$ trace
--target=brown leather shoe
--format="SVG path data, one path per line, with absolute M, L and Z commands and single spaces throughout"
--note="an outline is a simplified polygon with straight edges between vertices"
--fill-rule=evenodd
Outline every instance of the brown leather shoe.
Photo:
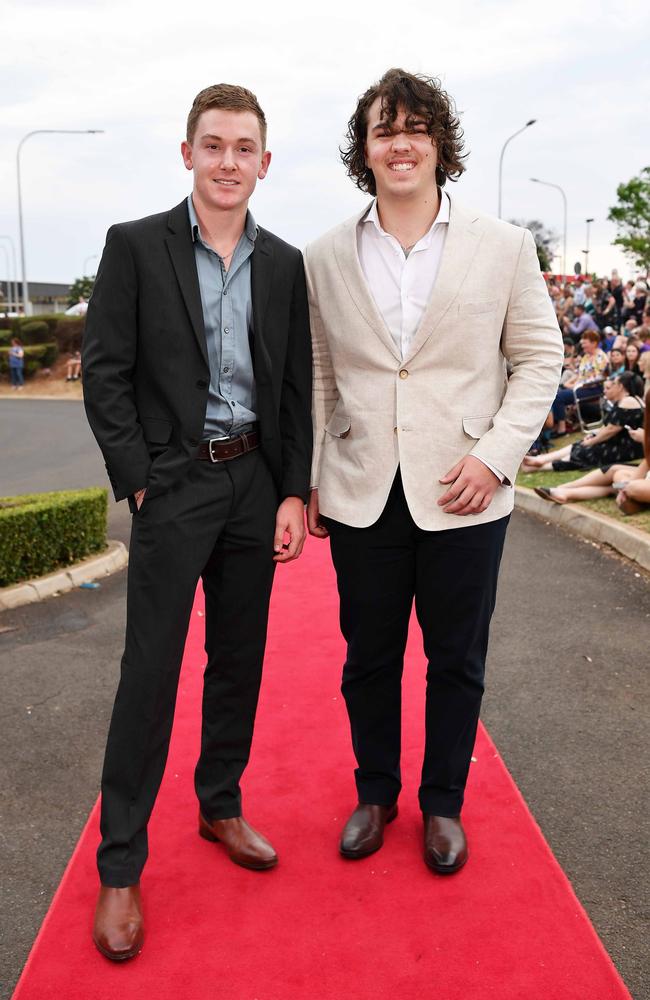
M 345 857 L 351 859 L 358 859 L 366 857 L 382 847 L 385 826 L 397 817 L 398 811 L 397 803 L 389 806 L 359 803 L 348 820 L 343 830 L 339 846 L 340 853 Z
M 93 940 L 99 951 L 107 958 L 114 961 L 124 961 L 134 957 L 142 950 L 144 939 L 144 929 L 141 902 L 140 887 L 137 885 L 121 888 L 101 886 L 94 919 Z
M 456 872 L 467 862 L 469 855 L 467 843 L 460 817 L 446 817 L 423 814 L 424 824 L 424 860 L 428 867 L 439 874 L 451 874 Z
M 243 867 L 254 870 L 265 870 L 274 867 L 279 860 L 272 846 L 262 835 L 249 825 L 243 817 L 207 821 L 199 811 L 199 835 L 208 841 L 223 843 L 230 859 L 235 863 Z

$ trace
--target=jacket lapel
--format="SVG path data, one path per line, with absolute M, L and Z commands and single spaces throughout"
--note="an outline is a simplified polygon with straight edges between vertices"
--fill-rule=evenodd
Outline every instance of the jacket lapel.
M 255 241 L 255 245 L 251 258 L 251 284 L 253 323 L 253 357 L 256 381 L 260 383 L 271 379 L 271 362 L 265 342 L 264 322 L 272 282 L 274 263 L 272 244 L 265 231 L 260 228 Z
M 357 245 L 357 224 L 368 209 L 367 205 L 362 212 L 344 224 L 336 235 L 334 249 L 340 272 L 350 295 L 362 317 L 397 360 L 401 360 L 400 352 L 378 309 L 363 273 L 359 259 Z
M 170 233 L 165 239 L 189 318 L 206 366 L 209 366 L 199 282 L 196 266 L 194 247 L 191 236 L 187 202 L 184 200 L 170 212 L 168 218 L 168 228 Z
M 421 349 L 431 336 L 456 298 L 471 266 L 482 236 L 482 228 L 476 215 L 463 209 L 455 199 L 450 199 L 450 219 L 439 269 L 430 299 L 411 344 L 408 356 L 403 359 L 405 363 L 413 358 Z

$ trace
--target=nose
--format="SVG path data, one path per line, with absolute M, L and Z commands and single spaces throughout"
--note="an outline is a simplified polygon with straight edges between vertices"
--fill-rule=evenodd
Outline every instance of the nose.
M 394 151 L 406 150 L 410 149 L 410 138 L 406 132 L 401 131 L 393 134 L 392 147 Z
M 222 169 L 229 170 L 234 170 L 236 166 L 233 154 L 231 150 L 227 147 L 225 147 L 222 152 L 221 161 L 220 165 Z

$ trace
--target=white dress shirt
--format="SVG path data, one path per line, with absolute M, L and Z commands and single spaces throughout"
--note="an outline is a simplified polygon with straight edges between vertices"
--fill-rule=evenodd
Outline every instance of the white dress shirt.
M 403 358 L 407 357 L 412 340 L 419 326 L 433 290 L 444 248 L 450 218 L 450 201 L 446 192 L 440 192 L 440 207 L 432 226 L 407 254 L 397 239 L 382 228 L 375 199 L 365 216 L 359 222 L 357 228 L 357 245 L 360 264 L 374 300 Z M 504 474 L 485 461 L 487 467 L 503 482 Z
M 363 272 L 378 308 L 403 358 L 407 356 L 411 341 L 419 326 L 433 289 L 444 247 L 449 221 L 450 202 L 446 193 L 442 193 L 438 215 L 428 232 L 415 244 L 407 256 L 398 240 L 383 229 L 380 224 L 376 198 L 358 226 L 357 233 L 358 254 Z

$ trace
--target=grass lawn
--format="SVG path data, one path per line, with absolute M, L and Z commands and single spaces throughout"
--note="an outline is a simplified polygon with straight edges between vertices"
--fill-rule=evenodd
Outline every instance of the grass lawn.
M 621 513 L 616 504 L 613 496 L 594 500 L 577 502 L 574 506 L 581 506 L 587 508 L 650 533 L 650 507 L 638 514 L 626 516 Z M 579 478 L 583 473 L 577 471 L 559 472 L 545 472 L 519 473 L 516 481 L 517 485 L 532 488 L 540 486 L 551 487 Z M 561 439 L 561 446 L 580 439 L 581 435 L 571 435 Z

